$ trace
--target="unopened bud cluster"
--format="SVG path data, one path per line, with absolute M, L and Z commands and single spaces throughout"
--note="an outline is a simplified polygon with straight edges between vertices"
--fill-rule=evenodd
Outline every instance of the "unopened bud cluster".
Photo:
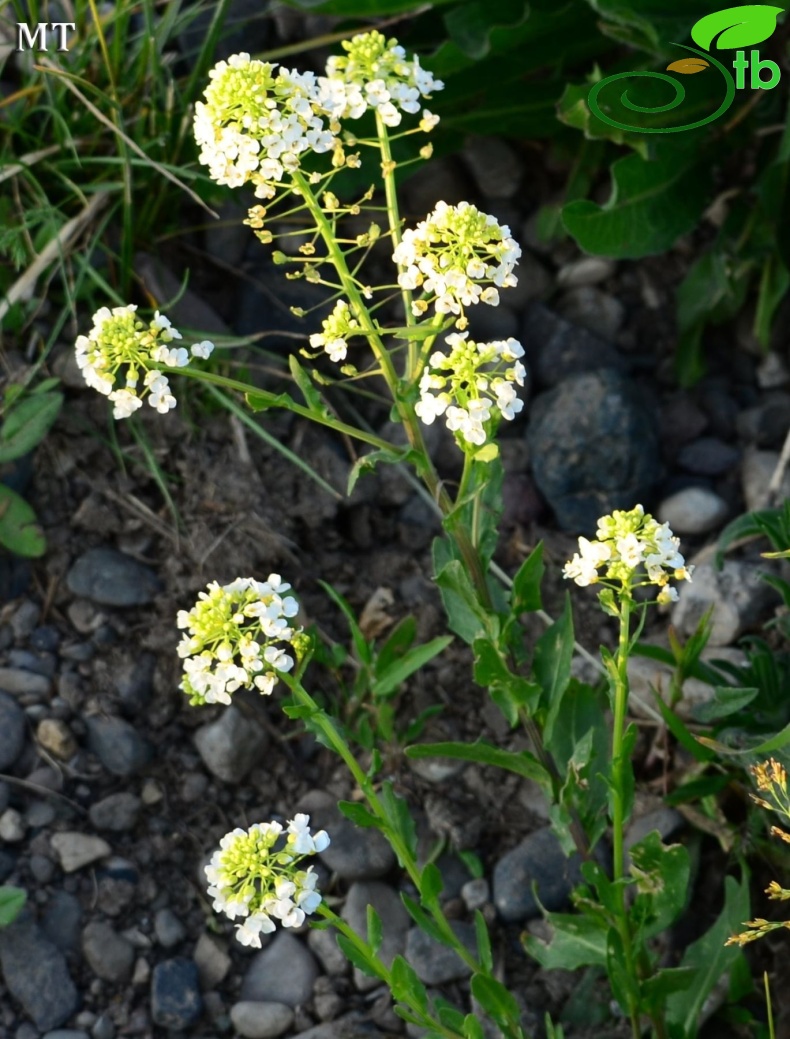
M 283 827 L 278 822 L 255 824 L 247 830 L 238 827 L 224 836 L 205 869 L 214 910 L 223 913 L 231 919 L 242 918 L 242 923 L 236 925 L 236 938 L 244 945 L 261 948 L 261 935 L 274 932 L 277 920 L 285 927 L 300 927 L 306 916 L 315 912 L 322 900 L 316 886 L 318 878 L 311 868 L 299 869 L 302 859 L 321 852 L 329 846 L 330 840 L 325 830 L 310 834 L 308 815 L 298 814 L 288 824 L 283 841 Z
M 296 661 L 282 646 L 289 643 L 298 656 L 304 636 L 301 628 L 293 628 L 288 621 L 299 613 L 298 600 L 286 594 L 292 587 L 277 574 L 270 574 L 265 583 L 249 578 L 239 578 L 224 587 L 213 581 L 190 611 L 178 611 L 177 627 L 187 630 L 178 647 L 178 655 L 184 659 L 184 674 L 180 687 L 190 698 L 190 704 L 220 703 L 230 705 L 232 693 L 241 687 L 255 689 L 265 696 L 271 694 L 279 673 L 288 673 Z

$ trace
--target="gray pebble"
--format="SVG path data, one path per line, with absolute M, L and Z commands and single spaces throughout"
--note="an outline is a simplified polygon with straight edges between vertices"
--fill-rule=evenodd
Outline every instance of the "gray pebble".
M 4 692 L 0 692 L 0 770 L 4 771 L 11 768 L 21 753 L 25 743 L 26 723 L 25 713 L 13 697 Z
M 679 452 L 677 458 L 678 464 L 689 472 L 700 475 L 711 476 L 721 475 L 733 469 L 738 462 L 741 453 L 735 448 L 716 437 L 702 437 L 685 445 Z
M 88 550 L 77 559 L 67 574 L 66 583 L 72 594 L 89 599 L 99 604 L 120 607 L 143 605 L 151 602 L 162 589 L 162 583 L 152 569 L 127 555 L 107 547 L 99 547 Z
M 726 560 L 719 571 L 710 563 L 701 564 L 694 569 L 692 582 L 679 582 L 679 599 L 672 609 L 672 623 L 682 635 L 692 635 L 704 612 L 713 607 L 711 632 L 708 646 L 729 646 L 745 631 L 767 617 L 778 600 L 778 593 L 761 579 L 759 567 L 735 560 Z
M 314 981 L 318 974 L 318 967 L 314 958 L 304 942 L 284 929 L 277 932 L 270 945 L 264 950 L 256 954 L 245 974 L 242 984 L 240 996 L 242 1001 L 281 1002 L 293 1007 L 306 1003 L 310 998 Z
M 390 966 L 396 955 L 402 954 L 406 947 L 406 937 L 410 923 L 410 918 L 398 895 L 390 886 L 378 881 L 356 881 L 349 889 L 341 916 L 356 933 L 365 939 L 367 935 L 367 906 L 371 905 L 381 919 L 383 938 L 379 956 L 386 965 Z M 358 968 L 354 968 L 354 978 L 356 986 L 360 991 L 368 991 L 380 984 L 379 980 L 362 973 Z
M 56 810 L 52 803 L 45 801 L 34 801 L 27 809 L 25 813 L 26 822 L 30 828 L 42 828 L 50 825 L 54 820 L 56 816 Z
M 194 741 L 204 763 L 211 773 L 221 780 L 231 784 L 239 783 L 259 759 L 267 743 L 266 733 L 257 723 L 246 717 L 236 706 L 225 707 L 217 720 L 204 725 L 195 733 Z
M 133 829 L 136 824 L 141 806 L 140 798 L 133 794 L 125 791 L 111 794 L 92 805 L 89 810 L 89 817 L 92 824 L 98 829 L 121 832 Z
M 39 605 L 25 598 L 18 605 L 11 616 L 9 622 L 15 638 L 20 642 L 26 640 L 36 628 L 41 612 Z
M 745 452 L 741 468 L 741 483 L 747 510 L 752 511 L 765 508 L 768 501 L 770 482 L 780 459 L 780 452 L 750 449 Z M 781 501 L 790 498 L 790 471 L 785 470 L 779 489 L 778 500 Z
M 317 958 L 328 975 L 333 976 L 345 975 L 349 968 L 349 962 L 336 942 L 336 933 L 331 929 L 310 929 L 307 936 L 308 946 Z
M 669 524 L 675 535 L 691 535 L 708 533 L 723 523 L 729 513 L 729 507 L 725 501 L 712 491 L 701 487 L 687 487 L 664 499 L 658 507 L 657 516 L 660 522 Z
M 27 920 L 19 920 L 0 931 L 0 962 L 6 987 L 10 993 L 22 1006 L 28 1016 L 41 1031 L 57 1028 L 75 1013 L 79 1004 L 78 994 L 61 951 L 45 937 L 36 925 Z
M 120 663 L 115 675 L 115 685 L 124 713 L 135 717 L 147 708 L 153 696 L 153 681 L 156 664 L 156 654 L 145 651 L 138 656 Z
M 157 939 L 162 946 L 168 949 L 173 947 L 183 940 L 186 934 L 184 926 L 172 910 L 168 908 L 164 908 L 157 911 L 154 922 L 154 928 Z
M 154 967 L 151 980 L 151 1015 L 155 1024 L 175 1030 L 183 1030 L 196 1023 L 202 1014 L 203 1006 L 197 967 L 193 961 L 180 957 L 161 962 Z
M 290 1028 L 294 1020 L 294 1013 L 291 1007 L 279 1002 L 239 1001 L 231 1007 L 230 1018 L 235 1030 L 245 1039 L 275 1039 Z
M 488 199 L 510 199 L 516 195 L 523 176 L 523 167 L 520 157 L 510 145 L 503 139 L 473 135 L 467 138 L 462 153 L 462 157 L 470 171 L 481 194 Z
M 572 375 L 608 368 L 620 370 L 624 368 L 624 361 L 615 348 L 598 335 L 567 320 L 541 304 L 533 303 L 527 310 L 523 331 L 523 341 L 529 366 L 539 384 L 545 386 L 555 386 Z
M 55 945 L 64 952 L 72 952 L 79 948 L 81 934 L 82 910 L 79 901 L 74 895 L 62 890 L 55 890 L 48 902 L 41 923 L 41 929 L 45 936 Z
M 533 893 L 533 885 L 537 885 L 537 894 L 542 905 L 549 911 L 558 911 L 566 906 L 572 888 L 581 881 L 579 856 L 567 858 L 558 840 L 548 826 L 529 835 L 497 862 L 493 876 L 493 900 L 500 915 L 506 922 L 518 922 L 540 916 L 541 911 Z
M 557 303 L 557 311 L 565 319 L 578 327 L 583 328 L 607 341 L 613 341 L 622 327 L 625 315 L 623 304 L 616 298 L 591 286 L 577 286 L 566 291 Z
M 56 869 L 55 863 L 48 857 L 40 854 L 32 854 L 29 861 L 30 869 L 32 875 L 39 884 L 44 885 L 49 884 L 55 875 Z
M 0 667 L 0 690 L 15 696 L 27 695 L 35 698 L 44 699 L 48 698 L 52 685 L 51 678 L 24 669 L 8 667 Z
M 26 828 L 24 820 L 20 812 L 13 808 L 9 807 L 0 816 L 0 840 L 9 843 L 17 843 L 24 839 L 26 832 Z
M 227 975 L 232 965 L 231 959 L 226 950 L 219 944 L 218 940 L 203 932 L 198 941 L 194 951 L 193 958 L 197 966 L 201 983 L 204 989 L 213 989 L 222 982 Z
M 405 956 L 421 980 L 428 985 L 437 985 L 467 977 L 473 972 L 456 951 L 434 940 L 418 927 L 412 927 L 407 935 Z M 451 925 L 453 931 L 471 954 L 476 955 L 475 925 L 454 920 Z
M 483 877 L 473 879 L 464 884 L 461 890 L 461 896 L 467 909 L 472 912 L 483 907 L 490 900 L 490 887 L 487 879 Z
M 41 1039 L 90 1039 L 87 1033 L 81 1029 L 58 1029 L 46 1033 Z
M 85 958 L 93 971 L 98 977 L 113 983 L 127 982 L 131 975 L 135 955 L 134 948 L 127 939 L 117 933 L 111 925 L 102 921 L 96 921 L 88 924 L 82 932 L 82 948 Z
M 331 843 L 320 857 L 327 867 L 346 880 L 370 879 L 384 875 L 391 869 L 395 862 L 395 856 L 389 844 L 380 832 L 374 829 L 357 827 L 340 812 L 335 798 L 323 791 L 313 790 L 301 799 L 296 810 L 311 815 L 311 829 L 325 829 L 330 835 Z
M 585 256 L 563 265 L 558 272 L 557 277 L 558 284 L 564 287 L 570 287 L 596 284 L 611 276 L 616 268 L 616 263 L 609 259 L 597 256 Z
M 99 759 L 104 767 L 114 775 L 125 777 L 135 774 L 145 768 L 153 759 L 153 745 L 128 722 L 120 718 L 111 716 L 94 716 L 85 719 L 88 732 L 88 747 Z
M 114 1039 L 115 1035 L 115 1026 L 108 1013 L 102 1013 L 92 1026 L 91 1031 L 91 1035 L 92 1039 Z
M 81 833 L 77 831 L 65 831 L 54 834 L 51 840 L 51 844 L 58 856 L 61 866 L 65 872 L 71 873 L 111 854 L 112 849 L 103 839 L 93 835 Z

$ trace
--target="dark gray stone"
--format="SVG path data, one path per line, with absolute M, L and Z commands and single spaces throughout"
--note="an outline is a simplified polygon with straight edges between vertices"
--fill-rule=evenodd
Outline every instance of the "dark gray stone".
M 206 767 L 218 778 L 225 782 L 233 784 L 239 783 L 261 757 L 267 743 L 267 733 L 254 721 L 247 717 L 234 705 L 224 709 L 217 719 L 202 726 L 194 735 L 195 744 Z
M 327 867 L 345 880 L 359 880 L 377 878 L 389 872 L 395 862 L 395 856 L 389 844 L 379 831 L 368 828 L 363 829 L 356 826 L 338 810 L 336 799 L 324 791 L 314 789 L 301 799 L 296 810 L 310 815 L 312 831 L 324 829 L 330 834 L 331 842 L 329 847 L 319 855 Z
M 12 767 L 21 753 L 25 743 L 26 721 L 24 712 L 16 701 L 8 694 L 0 691 L 0 770 L 4 771 Z
M 56 890 L 47 904 L 41 923 L 42 932 L 51 942 L 64 952 L 72 952 L 79 947 L 82 916 L 81 906 L 78 900 L 74 895 L 62 890 Z
M 537 384 L 546 387 L 554 386 L 571 375 L 606 368 L 621 370 L 625 368 L 625 361 L 615 348 L 599 336 L 566 320 L 539 303 L 532 303 L 527 310 L 522 340 L 529 368 Z
M 147 708 L 153 696 L 153 678 L 156 665 L 156 655 L 150 652 L 142 652 L 137 656 L 122 663 L 116 671 L 115 684 L 122 708 L 123 713 L 135 717 Z
M 156 936 L 160 944 L 165 948 L 172 948 L 184 939 L 186 932 L 183 924 L 170 908 L 162 908 L 155 914 L 154 927 Z
M 106 717 L 94 716 L 86 719 L 88 734 L 88 747 L 99 759 L 104 767 L 114 775 L 126 777 L 141 771 L 150 763 L 153 757 L 153 747 L 148 740 L 138 733 L 130 723 L 120 718 L 111 716 Z
M 117 933 L 111 925 L 102 921 L 93 921 L 86 926 L 82 935 L 82 948 L 84 956 L 91 968 L 98 977 L 113 983 L 127 982 L 131 974 L 135 956 L 134 948 L 128 940 Z
M 119 607 L 127 607 L 148 604 L 163 589 L 162 583 L 152 569 L 129 556 L 114 549 L 103 547 L 89 549 L 77 559 L 67 574 L 66 582 L 69 589 L 73 594 L 103 605 Z
M 256 954 L 243 979 L 240 996 L 241 1001 L 278 1002 L 294 1007 L 304 1004 L 310 999 L 314 982 L 319 972 L 315 959 L 303 941 L 285 930 L 279 930 L 266 949 Z
M 647 505 L 651 492 L 661 475 L 657 430 L 651 410 L 634 383 L 611 368 L 572 376 L 534 401 L 527 437 L 535 482 L 553 509 L 560 527 L 568 532 L 588 534 L 594 532 L 598 518 L 617 509 L 631 509 L 637 502 Z
M 92 824 L 98 829 L 120 832 L 133 829 L 137 821 L 141 806 L 140 798 L 130 792 L 122 791 L 108 796 L 92 805 L 89 810 L 89 817 Z
M 740 458 L 739 450 L 716 437 L 702 437 L 689 443 L 680 450 L 677 457 L 677 462 L 681 467 L 694 474 L 709 476 L 716 476 L 728 472 L 736 466 Z
M 158 1025 L 176 1030 L 183 1030 L 196 1023 L 202 1014 L 203 1006 L 197 966 L 193 961 L 182 957 L 178 957 L 158 963 L 153 969 L 151 984 L 151 1011 L 153 1022 Z
M 75 1013 L 79 1005 L 79 997 L 62 952 L 50 942 L 32 921 L 21 919 L 0 931 L 0 964 L 7 989 L 38 1028 L 43 1031 L 56 1028 Z
M 372 906 L 381 920 L 383 938 L 379 955 L 385 965 L 390 966 L 396 955 L 402 954 L 405 949 L 410 918 L 397 893 L 390 886 L 378 881 L 357 881 L 350 886 L 342 913 L 343 920 L 361 937 L 367 938 L 367 906 Z M 376 987 L 380 982 L 355 968 L 354 973 L 355 984 L 360 991 L 367 991 Z
M 417 974 L 421 981 L 427 985 L 438 985 L 467 977 L 473 972 L 456 951 L 434 940 L 418 927 L 412 927 L 407 934 L 405 957 Z M 454 920 L 451 925 L 453 931 L 470 953 L 476 956 L 476 941 L 474 925 Z
M 541 904 L 549 911 L 558 911 L 566 907 L 571 890 L 582 881 L 579 856 L 567 858 L 557 838 L 548 826 L 530 834 L 496 863 L 493 876 L 493 901 L 501 917 L 508 922 L 519 922 L 541 916 L 541 910 L 532 891 L 535 884 Z

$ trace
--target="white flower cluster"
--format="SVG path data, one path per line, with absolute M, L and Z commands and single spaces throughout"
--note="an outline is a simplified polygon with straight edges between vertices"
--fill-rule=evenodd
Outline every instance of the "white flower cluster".
M 599 518 L 595 541 L 582 537 L 578 538 L 579 550 L 563 568 L 563 576 L 584 587 L 602 580 L 623 588 L 655 584 L 660 589 L 656 600 L 661 603 L 675 602 L 678 597 L 677 589 L 669 585 L 670 579 L 691 581 L 692 566 L 686 566 L 684 558 L 679 550 L 680 540 L 673 535 L 668 523 L 660 524 L 639 505 L 629 511 L 615 510 L 611 516 Z M 644 568 L 645 579 L 636 580 L 639 567 Z
M 187 630 L 178 647 L 178 655 L 184 659 L 184 673 L 180 688 L 189 696 L 191 704 L 218 703 L 230 705 L 232 693 L 241 687 L 257 689 L 263 695 L 271 695 L 279 673 L 287 673 L 294 665 L 294 660 L 281 646 L 288 642 L 298 653 L 302 629 L 293 629 L 288 621 L 297 615 L 299 608 L 297 599 L 285 594 L 292 587 L 273 572 L 264 583 L 248 578 L 239 578 L 224 587 L 212 581 L 191 610 L 177 612 L 177 627 Z
M 509 226 L 498 223 L 495 217 L 483 213 L 470 203 L 462 202 L 454 207 L 440 200 L 433 212 L 413 229 L 407 229 L 393 253 L 393 259 L 401 270 L 398 277 L 400 287 L 409 290 L 421 289 L 424 295 L 413 303 L 414 314 L 424 314 L 432 301 L 437 313 L 461 315 L 458 327 L 466 327 L 464 308 L 480 302 L 495 306 L 499 303 L 499 288 L 515 286 L 518 280 L 513 272 L 521 253 L 520 245 L 511 237 Z
M 168 318 L 158 312 L 147 326 L 136 317 L 136 304 L 111 309 L 102 306 L 93 316 L 93 326 L 87 336 L 78 335 L 75 346 L 77 363 L 87 384 L 109 398 L 114 404 L 113 414 L 116 419 L 128 418 L 142 405 L 144 399 L 160 413 L 166 413 L 177 405 L 166 375 L 154 365 L 164 365 L 171 368 L 182 368 L 189 364 L 190 354 L 185 347 L 170 347 L 171 342 L 182 338 L 180 332 L 172 326 Z M 214 348 L 210 341 L 192 344 L 191 356 L 207 360 Z M 124 385 L 116 388 L 116 379 L 122 368 Z M 142 375 L 142 389 L 138 390 Z
M 211 81 L 205 92 L 205 100 L 195 103 L 194 136 L 201 149 L 199 158 L 217 183 L 237 187 L 251 181 L 259 198 L 272 198 L 285 174 L 299 169 L 302 155 L 308 151 L 324 153 L 340 145 L 335 135 L 339 127 L 328 127 L 318 98 L 316 77 L 310 72 L 302 73 L 253 59 L 246 53 L 240 53 L 216 64 L 209 74 Z
M 486 440 L 485 424 L 492 418 L 492 407 L 505 419 L 510 420 L 523 409 L 523 401 L 517 397 L 516 386 L 524 386 L 526 371 L 519 358 L 524 354 L 523 347 L 514 339 L 481 344 L 468 340 L 468 332 L 448 334 L 445 341 L 451 348 L 449 355 L 437 351 L 432 354 L 420 380 L 420 399 L 414 409 L 424 423 L 430 425 L 436 417 L 444 415 L 448 429 L 460 435 L 468 443 L 481 446 Z
M 360 333 L 360 323 L 352 316 L 349 306 L 344 300 L 338 300 L 332 312 L 322 323 L 322 332 L 310 335 L 310 344 L 313 348 L 322 349 L 327 353 L 332 361 L 338 363 L 346 358 L 347 352 L 347 339 L 352 335 Z
M 443 89 L 444 84 L 421 66 L 417 56 L 408 60 L 404 48 L 377 31 L 354 36 L 351 40 L 341 43 L 347 55 L 333 55 L 327 61 L 326 76 L 318 79 L 318 98 L 323 108 L 335 119 L 359 119 L 369 108 L 376 111 L 386 126 L 395 127 L 402 122 L 402 112 L 414 114 L 420 111 L 422 98 L 429 98 L 433 92 Z M 438 123 L 439 117 L 424 108 L 420 126 L 426 133 Z
M 275 920 L 279 920 L 284 927 L 300 927 L 307 915 L 314 913 L 323 899 L 316 889 L 317 877 L 310 866 L 306 871 L 297 868 L 301 859 L 324 851 L 330 844 L 329 836 L 322 830 L 314 834 L 309 833 L 309 815 L 298 814 L 288 823 L 285 842 L 280 841 L 284 828 L 277 822 L 254 824 L 248 831 L 238 827 L 224 836 L 205 869 L 214 910 L 223 913 L 231 919 L 242 918 L 244 922 L 236 925 L 236 938 L 244 945 L 261 948 L 261 935 L 275 931 Z

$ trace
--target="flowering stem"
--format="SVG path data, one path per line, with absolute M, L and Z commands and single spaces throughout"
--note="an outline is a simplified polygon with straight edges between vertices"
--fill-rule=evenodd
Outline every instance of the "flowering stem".
M 613 680 L 614 712 L 612 750 L 612 775 L 611 780 L 613 840 L 613 879 L 616 886 L 617 908 L 617 926 L 622 943 L 626 970 L 636 988 L 639 980 L 634 957 L 631 932 L 626 903 L 625 887 L 621 882 L 624 878 L 624 837 L 626 806 L 626 762 L 624 756 L 625 727 L 628 696 L 628 676 L 627 669 L 630 646 L 630 619 L 632 602 L 627 592 L 620 599 L 620 623 L 615 676 Z M 638 1039 L 641 1034 L 638 1005 L 633 995 L 629 995 L 628 1006 L 634 1039 Z

